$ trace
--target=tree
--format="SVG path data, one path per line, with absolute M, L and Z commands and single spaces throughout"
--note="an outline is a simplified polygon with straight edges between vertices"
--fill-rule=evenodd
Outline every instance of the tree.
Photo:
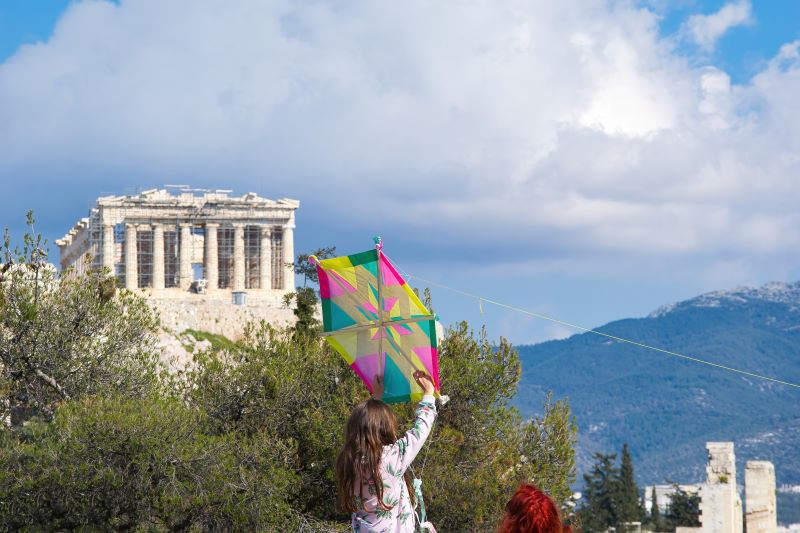
M 506 502 L 522 481 L 533 482 L 550 495 L 562 506 L 571 496 L 570 484 L 574 481 L 576 424 L 566 401 L 553 402 L 549 396 L 545 399 L 540 415 L 524 421 L 509 403 L 516 393 L 520 375 L 520 365 L 518 355 L 504 338 L 495 344 L 488 340 L 485 328 L 477 335 L 463 322 L 448 331 L 440 347 L 440 369 L 443 391 L 450 396 L 451 401 L 442 407 L 427 448 L 417 462 L 428 460 L 424 472 L 416 465 L 426 487 L 425 500 L 429 515 L 439 531 L 491 531 L 501 518 Z M 407 426 L 413 406 L 404 405 L 399 408 Z
M 428 513 L 438 529 L 448 531 L 481 531 L 496 525 L 506 502 L 521 480 L 532 480 L 562 503 L 568 499 L 574 474 L 575 423 L 565 402 L 546 400 L 541 416 L 525 421 L 507 404 L 515 392 L 519 376 L 519 363 L 515 352 L 505 340 L 494 346 L 483 333 L 477 338 L 465 323 L 448 332 L 440 348 L 440 378 L 452 400 L 442 408 L 430 441 L 413 467 L 424 480 L 425 501 Z M 299 477 L 298 490 L 292 501 L 292 506 L 320 520 L 345 519 L 334 510 L 333 459 L 341 445 L 344 426 L 353 405 L 370 397 L 365 387 L 340 356 L 316 338 L 284 334 L 263 324 L 249 328 L 244 339 L 227 352 L 199 354 L 196 367 L 187 376 L 187 395 L 191 404 L 208 415 L 209 432 L 222 435 L 233 431 L 251 436 L 263 430 L 285 442 L 296 442 L 295 468 Z M 400 428 L 410 425 L 414 405 L 401 404 L 394 406 L 400 420 Z
M 657 498 L 656 489 L 654 485 L 652 489 L 651 503 L 651 507 L 650 516 L 649 520 L 653 527 L 655 531 L 661 531 L 663 526 L 662 519 Z
M 617 454 L 605 454 L 597 452 L 593 455 L 595 462 L 590 472 L 584 475 L 584 489 L 585 503 L 580 512 L 580 517 L 585 531 L 590 532 L 604 531 L 608 528 L 620 524 L 618 510 L 616 505 L 618 492 L 619 478 L 619 470 L 614 464 Z
M 58 409 L 51 424 L 35 419 L 24 427 L 0 434 L 0 522 L 3 530 L 179 531 L 298 531 L 299 518 L 288 502 L 298 489 L 297 477 L 293 470 L 291 445 L 262 432 L 249 436 L 232 433 L 215 436 L 203 433 L 203 412 L 185 406 L 179 399 L 127 399 L 110 396 L 68 402 Z
M 158 318 L 142 297 L 125 290 L 117 292 L 109 272 L 102 269 L 91 269 L 84 275 L 76 275 L 71 269 L 58 274 L 48 262 L 41 235 L 35 233 L 33 214 L 28 212 L 29 232 L 24 236 L 22 248 L 12 248 L 10 235 L 6 229 L 0 252 L 3 264 L 0 270 L 0 364 L 3 368 L 1 390 L 6 399 L 0 406 L 0 416 L 17 424 L 36 414 L 46 417 L 52 416 L 58 403 L 111 390 L 136 398 L 149 393 L 159 386 L 160 365 L 155 347 Z
M 318 336 L 318 324 L 277 330 L 263 322 L 247 326 L 242 340 L 217 339 L 207 351 L 194 353 L 194 363 L 176 379 L 163 379 L 153 352 L 157 319 L 143 299 L 126 290 L 116 291 L 108 272 L 93 269 L 81 277 L 68 272 L 45 279 L 35 238 L 28 249 L 5 261 L 0 298 L 0 361 L 5 372 L 1 388 L 15 404 L 30 409 L 28 423 L 0 429 L 0 523 L 13 530 L 207 530 L 326 531 L 346 529 L 346 518 L 334 509 L 335 484 L 333 462 L 342 441 L 344 427 L 353 405 L 370 397 L 368 391 L 348 365 Z M 449 330 L 439 344 L 440 381 L 452 400 L 442 407 L 429 441 L 413 467 L 422 478 L 429 517 L 441 531 L 487 531 L 497 526 L 506 502 L 521 481 L 533 481 L 562 505 L 569 499 L 574 478 L 576 425 L 567 403 L 546 397 L 540 414 L 525 421 L 509 403 L 519 387 L 520 363 L 515 349 L 504 339 L 491 343 L 484 329 L 478 335 L 464 322 Z M 394 405 L 402 429 L 410 425 L 414 405 Z M 311 307 L 299 307 L 308 319 Z
M 643 517 L 643 510 L 640 505 L 639 490 L 635 480 L 634 469 L 633 464 L 627 443 L 623 445 L 621 464 L 619 474 L 619 481 L 617 490 L 615 507 L 620 526 L 624 523 L 628 522 L 641 521 Z
M 695 493 L 689 493 L 680 488 L 677 484 L 674 484 L 674 490 L 666 517 L 666 521 L 670 531 L 674 531 L 676 527 L 682 526 L 689 527 L 696 527 L 701 525 L 700 518 L 700 496 Z
M 293 312 L 296 318 L 294 330 L 298 335 L 314 335 L 319 332 L 318 307 L 319 300 L 315 291 L 312 287 L 308 287 L 309 282 L 318 284 L 318 276 L 316 268 L 309 260 L 312 255 L 321 260 L 335 255 L 336 251 L 335 247 L 318 248 L 313 254 L 299 254 L 296 261 L 287 265 L 294 269 L 295 273 L 303 276 L 303 287 L 297 287 L 295 291 L 288 293 L 284 296 L 284 304 L 288 306 L 294 304 Z

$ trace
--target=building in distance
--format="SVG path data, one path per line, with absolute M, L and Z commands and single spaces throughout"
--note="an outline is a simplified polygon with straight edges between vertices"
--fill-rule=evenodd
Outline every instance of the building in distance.
M 228 190 L 200 190 L 179 186 L 173 189 L 152 189 L 136 194 L 99 197 L 87 217 L 82 219 L 62 238 L 58 240 L 61 270 L 71 269 L 79 275 L 92 268 L 104 267 L 116 276 L 120 287 L 144 292 L 159 310 L 166 325 L 178 333 L 185 329 L 200 329 L 236 338 L 247 320 L 265 320 L 272 323 L 285 323 L 291 320 L 291 313 L 283 303 L 283 295 L 295 289 L 293 269 L 295 214 L 300 202 L 292 199 L 271 200 L 252 193 L 233 197 Z

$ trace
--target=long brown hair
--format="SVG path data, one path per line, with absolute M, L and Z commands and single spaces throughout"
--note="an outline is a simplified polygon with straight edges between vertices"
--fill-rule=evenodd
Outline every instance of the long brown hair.
M 380 468 L 383 446 L 395 444 L 397 437 L 396 431 L 397 423 L 395 414 L 387 404 L 373 398 L 357 405 L 353 408 L 345 429 L 345 442 L 338 455 L 336 463 L 337 495 L 337 504 L 341 512 L 355 512 L 359 510 L 356 501 L 356 489 L 361 490 L 360 483 L 372 479 L 374 483 L 379 509 L 389 510 L 383 499 L 384 488 Z M 405 480 L 413 506 L 414 497 L 406 472 Z

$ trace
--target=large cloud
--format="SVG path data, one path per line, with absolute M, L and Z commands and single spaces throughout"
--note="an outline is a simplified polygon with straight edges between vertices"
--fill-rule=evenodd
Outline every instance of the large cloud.
M 149 182 L 181 180 L 288 194 L 306 200 L 325 217 L 356 225 L 378 219 L 402 228 L 423 230 L 452 249 L 503 252 L 502 258 L 523 262 L 543 254 L 556 258 L 603 255 L 710 258 L 711 269 L 754 254 L 790 263 L 799 259 L 800 217 L 795 205 L 800 193 L 800 66 L 797 43 L 788 43 L 768 67 L 745 85 L 733 85 L 724 71 L 681 58 L 672 48 L 674 40 L 660 36 L 657 14 L 627 2 L 583 1 L 363 2 L 197 1 L 124 0 L 119 4 L 95 1 L 73 4 L 46 43 L 23 47 L 0 68 L 0 176 L 46 176 L 53 192 L 73 187 L 60 181 L 67 168 L 72 179 L 106 191 L 105 179 L 115 175 L 130 185 L 135 175 Z

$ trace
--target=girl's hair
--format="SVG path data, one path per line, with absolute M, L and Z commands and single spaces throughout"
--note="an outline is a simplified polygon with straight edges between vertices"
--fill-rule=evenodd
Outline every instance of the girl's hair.
M 557 507 L 551 498 L 535 486 L 530 484 L 522 484 L 507 504 L 505 515 L 497 533 L 572 533 L 571 527 L 562 524 Z
M 372 480 L 380 509 L 387 510 L 391 508 L 386 506 L 383 499 L 384 486 L 380 470 L 383 446 L 394 444 L 397 440 L 396 429 L 397 423 L 395 415 L 391 408 L 381 400 L 371 399 L 354 407 L 348 420 L 345 431 L 345 443 L 338 455 L 336 463 L 337 494 L 337 504 L 341 512 L 355 512 L 359 510 L 356 501 L 356 490 L 361 491 L 361 483 Z M 407 474 L 405 480 L 413 504 L 414 498 Z

